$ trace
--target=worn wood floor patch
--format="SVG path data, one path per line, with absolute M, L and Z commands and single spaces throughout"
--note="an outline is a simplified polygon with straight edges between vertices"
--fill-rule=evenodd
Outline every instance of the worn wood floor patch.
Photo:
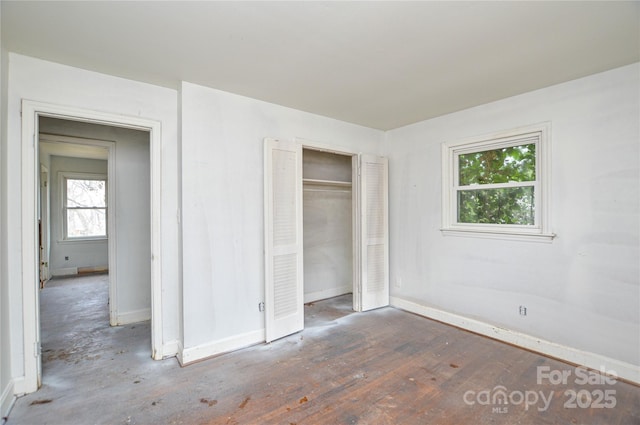
M 150 357 L 150 323 L 144 323 L 112 328 L 108 325 L 108 293 L 106 275 L 50 281 L 41 296 L 43 352 L 43 388 L 18 400 L 9 418 L 8 424 L 318 424 L 640 424 L 640 388 L 622 382 L 582 383 L 578 378 L 589 373 L 567 364 L 391 308 L 356 314 L 350 310 L 350 295 L 308 304 L 305 308 L 305 331 L 269 344 L 259 345 L 181 368 L 175 359 L 154 362 Z M 569 376 L 564 383 L 550 379 L 563 374 Z

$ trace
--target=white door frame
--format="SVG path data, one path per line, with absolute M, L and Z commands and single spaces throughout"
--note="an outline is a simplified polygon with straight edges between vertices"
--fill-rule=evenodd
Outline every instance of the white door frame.
M 152 358 L 158 360 L 163 358 L 162 345 L 162 308 L 161 205 L 162 182 L 161 163 L 162 158 L 161 141 L 161 123 L 154 120 L 95 111 L 27 100 L 22 100 L 21 163 L 21 211 L 22 215 L 21 238 L 22 249 L 21 262 L 22 277 L 24 382 L 20 392 L 27 393 L 36 391 L 39 386 L 39 370 L 41 362 L 40 351 L 38 310 L 39 306 L 39 275 L 38 216 L 38 185 L 40 168 L 38 154 L 38 119 L 42 116 L 148 131 L 150 135 L 151 201 L 151 341 Z
M 49 193 L 50 187 L 50 176 L 49 169 L 45 166 L 41 164 L 40 171 L 40 205 L 39 209 L 40 215 L 42 246 L 42 251 L 41 260 L 46 264 L 40 264 L 40 274 L 45 276 L 40 276 L 41 281 L 46 282 L 49 278 L 50 274 L 48 265 L 50 258 L 49 252 L 50 248 L 49 236 L 50 216 L 50 197 Z M 42 175 L 46 175 L 45 185 L 42 186 Z

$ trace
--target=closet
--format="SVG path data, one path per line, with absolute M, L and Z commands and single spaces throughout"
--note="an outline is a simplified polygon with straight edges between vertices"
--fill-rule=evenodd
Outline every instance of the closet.
M 266 138 L 264 154 L 265 248 L 265 341 L 269 342 L 304 329 L 304 303 L 352 292 L 354 311 L 365 311 L 389 305 L 388 226 L 388 160 L 382 156 L 312 146 L 298 142 Z
M 304 302 L 307 303 L 353 292 L 353 230 L 352 157 L 318 150 L 303 149 L 303 226 Z

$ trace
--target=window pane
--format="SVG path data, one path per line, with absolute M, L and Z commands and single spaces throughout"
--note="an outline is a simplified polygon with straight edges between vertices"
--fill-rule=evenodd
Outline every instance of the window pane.
M 106 182 L 103 180 L 93 180 L 67 179 L 67 207 L 106 207 L 106 190 L 105 192 Z
M 476 184 L 490 184 L 514 182 L 535 181 L 535 149 L 536 145 L 534 143 L 523 145 L 459 155 L 459 185 L 462 186 Z
M 494 189 L 468 190 L 458 191 L 458 223 L 501 224 L 534 225 L 535 218 L 534 186 Z
M 67 209 L 67 234 L 69 238 L 78 237 L 87 237 L 106 236 L 106 209 Z

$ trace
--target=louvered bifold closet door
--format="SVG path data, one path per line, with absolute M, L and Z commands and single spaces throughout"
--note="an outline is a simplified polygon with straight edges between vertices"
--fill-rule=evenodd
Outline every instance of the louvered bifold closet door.
M 302 184 L 302 149 L 300 144 L 265 138 L 265 284 L 266 341 L 268 342 L 302 330 L 304 326 L 303 293 Z
M 360 212 L 361 222 L 360 233 L 361 237 L 360 254 L 361 280 L 362 284 L 360 296 L 361 300 L 361 310 L 365 311 L 389 305 L 388 220 L 388 162 L 387 158 L 370 155 L 362 155 L 360 166 Z

